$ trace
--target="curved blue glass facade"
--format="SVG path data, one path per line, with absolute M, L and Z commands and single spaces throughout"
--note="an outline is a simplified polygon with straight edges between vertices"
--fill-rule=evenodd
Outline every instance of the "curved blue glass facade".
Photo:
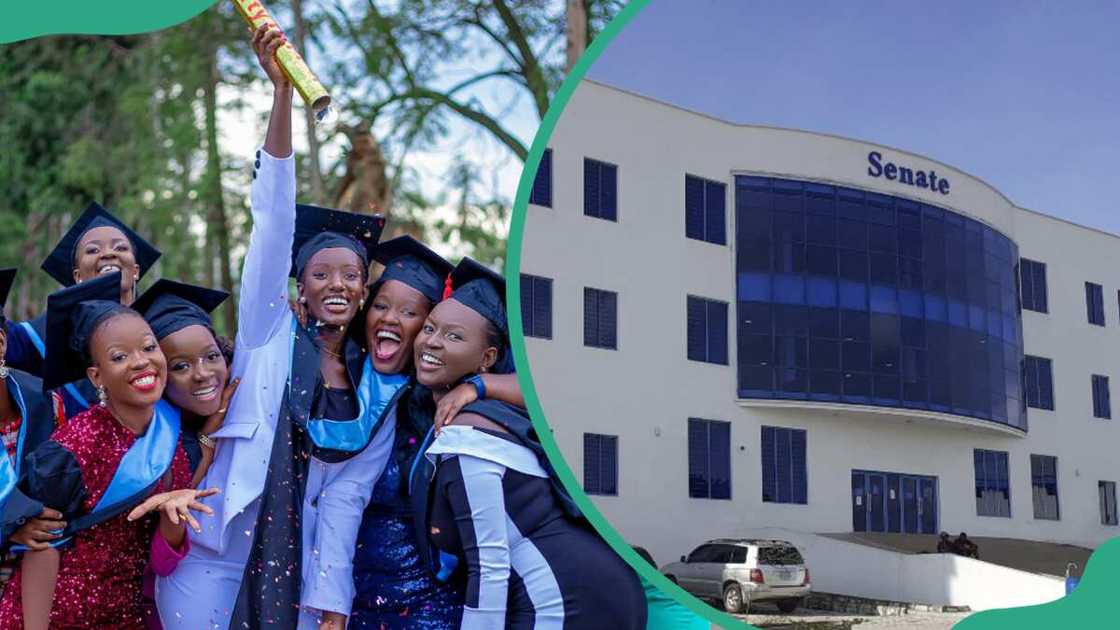
M 736 177 L 738 387 L 741 398 L 798 399 L 931 410 L 988 420 L 1027 430 L 1022 384 L 1023 345 L 1016 284 L 1018 248 L 1009 238 L 983 224 L 952 211 L 906 199 L 841 187 L 784 179 L 740 176 Z

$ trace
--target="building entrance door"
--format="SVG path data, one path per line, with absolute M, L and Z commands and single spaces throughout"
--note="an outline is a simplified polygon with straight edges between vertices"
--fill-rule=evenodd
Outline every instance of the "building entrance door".
M 904 533 L 935 534 L 937 526 L 937 506 L 936 477 L 862 470 L 853 470 L 851 477 L 853 530 L 857 532 Z

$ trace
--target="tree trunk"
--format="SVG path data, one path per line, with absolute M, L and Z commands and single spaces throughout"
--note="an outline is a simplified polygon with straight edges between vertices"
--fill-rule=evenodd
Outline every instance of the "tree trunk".
M 567 41 L 565 73 L 570 74 L 574 66 L 588 45 L 588 23 L 587 0 L 566 0 L 566 37 Z
M 218 134 L 216 118 L 217 108 L 217 90 L 220 77 L 217 60 L 217 44 L 207 42 L 205 52 L 208 71 L 206 77 L 204 102 L 207 145 L 206 183 L 202 190 L 210 209 L 207 228 L 207 239 L 217 237 L 216 251 L 221 282 L 221 288 L 233 295 L 229 230 L 223 196 L 223 188 L 221 179 L 222 167 L 218 143 Z M 223 306 L 224 332 L 232 337 L 235 333 L 236 321 L 236 300 L 231 297 Z M 209 13 L 205 16 L 212 21 L 215 17 L 213 13 Z
M 346 170 L 334 200 L 334 207 L 364 214 L 382 214 L 388 219 L 392 203 L 392 191 L 387 172 L 387 163 L 376 138 L 366 129 L 355 127 L 345 130 L 351 145 L 346 162 Z
M 305 103 L 303 107 L 306 122 L 309 152 L 310 180 L 312 203 L 322 206 L 325 202 L 323 178 L 320 163 L 320 144 L 317 136 L 315 116 L 310 106 Z M 309 63 L 309 51 L 306 45 L 306 26 L 303 15 L 302 6 L 302 0 L 292 0 L 292 8 L 295 31 L 295 42 L 297 49 L 302 55 L 305 61 Z

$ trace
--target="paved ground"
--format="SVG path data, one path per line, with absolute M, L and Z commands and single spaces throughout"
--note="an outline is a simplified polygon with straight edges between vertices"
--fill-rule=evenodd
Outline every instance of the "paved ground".
M 786 615 L 762 609 L 761 614 L 738 615 L 752 625 L 770 630 L 948 630 L 958 621 L 966 617 L 969 613 L 915 613 L 898 616 L 864 616 L 799 609 L 792 614 Z

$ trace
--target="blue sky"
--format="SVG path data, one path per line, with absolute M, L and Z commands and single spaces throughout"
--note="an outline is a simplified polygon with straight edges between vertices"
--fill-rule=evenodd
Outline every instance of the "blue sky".
M 828 132 L 898 147 L 937 159 L 984 179 L 1021 206 L 1120 235 L 1120 2 L 1099 0 L 1058 3 L 996 1 L 919 3 L 867 1 L 761 2 L 753 0 L 653 0 L 604 52 L 589 73 L 591 78 L 728 120 Z

